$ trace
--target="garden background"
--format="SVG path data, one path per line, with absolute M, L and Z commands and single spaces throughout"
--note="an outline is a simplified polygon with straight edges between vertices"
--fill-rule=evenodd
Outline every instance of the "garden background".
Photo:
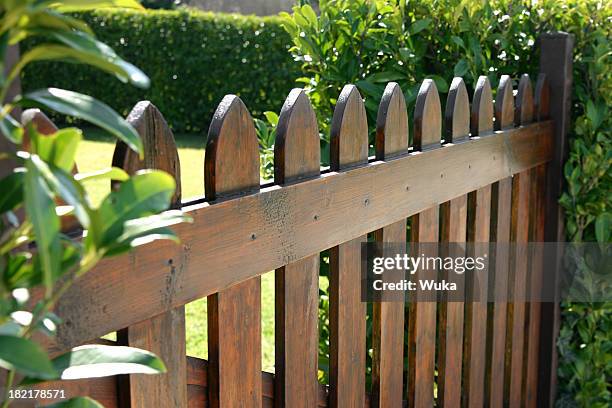
M 152 85 L 147 91 L 123 85 L 106 74 L 83 66 L 55 63 L 40 63 L 30 66 L 21 78 L 24 91 L 50 86 L 74 88 L 100 99 L 126 116 L 138 100 L 149 99 L 159 108 L 176 134 L 183 174 L 201 174 L 200 178 L 182 179 L 184 198 L 203 195 L 203 153 L 209 121 L 222 97 L 230 92 L 240 96 L 256 118 L 264 167 L 269 170 L 276 114 L 293 86 L 306 87 L 319 118 L 330 118 L 336 97 L 345 83 L 355 83 L 365 99 L 369 122 L 373 124 L 383 87 L 389 81 L 397 81 L 404 91 L 409 111 L 413 110 L 418 85 L 426 76 L 434 79 L 443 99 L 453 76 L 463 76 L 470 91 L 480 74 L 488 74 L 494 90 L 502 74 L 517 72 L 537 73 L 537 38 L 540 33 L 553 30 L 565 30 L 575 35 L 572 123 L 569 158 L 565 168 L 566 190 L 560 201 L 566 212 L 567 240 L 609 242 L 612 219 L 612 120 L 609 113 L 612 96 L 611 44 L 612 3 L 601 0 L 490 1 L 480 2 L 449 0 L 391 1 L 336 0 L 320 2 L 318 15 L 308 5 L 298 5 L 292 15 L 261 17 L 208 13 L 191 9 L 131 11 L 102 10 L 82 15 L 99 38 L 150 76 Z M 558 403 L 563 406 L 609 406 L 612 402 L 612 304 L 562 304 L 562 325 L 558 346 L 560 356 Z M 91 128 L 76 158 L 81 172 L 108 167 L 114 146 L 104 133 Z M 273 320 L 274 306 L 273 274 L 267 273 L 262 282 L 263 369 L 273 370 L 274 335 Z M 205 300 L 187 305 L 187 354 L 205 357 L 206 327 Z M 325 373 L 328 335 L 327 331 L 326 276 L 322 272 L 320 309 L 322 381 Z M 320 123 L 322 148 L 328 148 L 329 123 Z M 107 184 L 91 182 L 94 199 L 109 190 Z M 271 175 L 264 170 L 262 178 Z

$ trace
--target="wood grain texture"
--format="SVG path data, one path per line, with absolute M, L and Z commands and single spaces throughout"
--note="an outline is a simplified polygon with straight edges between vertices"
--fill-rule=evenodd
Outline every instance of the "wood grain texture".
M 208 314 L 209 380 L 208 394 L 210 407 L 260 406 L 262 402 L 261 385 L 261 278 L 257 276 L 208 297 Z M 259 191 L 259 154 L 257 138 L 252 118 L 242 101 L 235 95 L 225 96 L 216 111 L 209 130 L 205 158 L 205 191 L 211 200 L 217 202 L 237 194 Z
M 366 322 L 366 304 L 361 301 L 361 245 L 367 241 L 367 235 L 362 236 L 332 248 L 330 254 L 330 406 L 360 408 L 365 406 Z M 331 157 L 332 169 L 340 171 L 352 166 L 365 165 L 368 161 L 368 131 L 365 107 L 361 96 L 355 86 L 348 85 L 343 88 L 334 112 L 331 130 Z
M 508 330 L 507 347 L 510 351 L 507 355 L 506 367 L 508 375 L 506 387 L 507 387 L 509 406 L 522 406 L 524 402 L 523 385 L 524 362 L 526 341 L 525 332 L 526 311 L 525 295 L 527 288 L 528 253 L 526 245 L 529 239 L 529 216 L 531 183 L 533 168 L 514 175 L 512 185 L 512 207 L 511 242 L 516 244 L 510 259 L 509 280 L 509 299 L 513 302 L 509 305 L 508 316 Z M 529 77 L 525 75 L 520 80 L 516 101 L 515 117 L 516 125 L 526 125 L 533 120 L 533 95 Z
M 461 402 L 461 384 L 464 311 L 464 303 L 459 301 L 446 301 L 438 304 L 438 348 L 437 353 L 438 383 L 438 405 L 445 407 L 459 407 Z M 458 143 L 469 139 L 470 117 L 470 105 L 464 81 L 456 76 L 453 80 L 447 99 L 445 114 L 445 142 Z M 440 230 L 440 242 L 447 243 L 465 243 L 467 235 L 467 195 L 462 195 L 440 205 L 441 221 Z M 445 280 L 457 283 L 458 291 L 464 291 L 464 277 L 451 272 L 443 275 Z
M 474 270 L 472 275 L 466 281 L 468 297 L 475 300 L 466 304 L 465 311 L 465 329 L 463 347 L 464 352 L 463 371 L 463 406 L 485 406 L 485 382 L 487 342 L 487 303 L 489 279 L 488 270 L 480 271 Z M 468 256 L 475 257 L 486 257 L 482 244 L 490 241 L 492 185 L 488 185 L 468 194 L 468 207 L 467 240 L 474 244 Z M 491 88 L 487 77 L 481 76 L 477 82 L 471 112 L 471 127 L 474 137 L 486 137 L 493 131 L 493 103 L 491 97 Z
M 373 356 L 372 367 L 372 407 L 399 407 L 402 403 L 403 378 L 404 306 L 403 302 L 391 301 L 373 302 L 373 316 L 372 339 Z M 387 160 L 392 157 L 396 157 L 408 153 L 408 123 L 404 97 L 399 85 L 390 82 L 386 87 L 378 112 L 377 121 L 376 146 L 376 155 L 378 160 Z M 406 241 L 406 219 L 403 218 L 374 232 L 375 242 L 384 243 L 401 243 Z M 396 280 L 401 271 L 387 271 L 385 279 Z M 367 208 L 370 204 L 370 198 L 366 198 L 363 202 Z
M 197 202 L 182 207 L 194 220 L 193 224 L 178 225 L 173 228 L 183 243 L 158 242 L 138 248 L 127 255 L 104 260 L 85 276 L 74 284 L 58 304 L 57 311 L 67 323 L 61 326 L 57 337 L 58 347 L 65 349 L 154 316 L 175 307 L 222 290 L 240 282 L 360 236 L 506 177 L 515 172 L 546 162 L 550 156 L 551 123 L 545 122 L 497 133 L 491 136 L 387 161 L 375 161 L 365 166 L 338 173 L 330 172 L 318 178 L 287 186 L 264 187 L 260 192 L 217 203 Z
M 447 97 L 444 120 L 444 141 L 448 143 L 458 143 L 469 139 L 470 125 L 470 105 L 467 90 L 463 79 L 459 77 L 454 77 Z
M 319 254 L 316 253 L 277 269 L 275 273 L 275 352 L 276 386 L 275 407 L 313 407 L 317 401 L 318 333 L 318 288 Z M 282 185 L 306 178 L 318 176 L 320 171 L 320 153 L 318 127 L 314 112 L 304 91 L 300 89 L 293 89 L 281 109 L 275 144 L 275 183 Z M 323 223 L 315 211 L 310 217 L 310 223 Z M 275 205 L 292 205 L 287 202 L 280 202 Z M 289 241 L 284 241 L 280 245 L 288 245 Z M 288 223 L 281 228 L 290 228 Z M 298 201 L 294 205 L 302 205 Z M 282 211 L 287 209 L 280 207 Z
M 490 286 L 494 292 L 493 296 L 497 299 L 505 299 L 508 289 L 508 271 L 510 254 L 508 247 L 510 240 L 511 207 L 512 191 L 512 178 L 507 177 L 492 185 L 492 200 L 490 233 L 491 241 L 497 243 L 497 250 L 490 259 L 490 265 L 495 265 L 492 276 L 494 280 Z M 486 388 L 486 399 L 491 407 L 502 407 L 504 403 L 505 365 L 508 303 L 500 301 L 492 303 L 492 310 L 488 312 L 487 353 L 487 368 L 485 376 Z M 495 130 L 508 129 L 514 127 L 514 99 L 512 92 L 510 76 L 502 75 L 494 104 Z
M 408 405 L 412 407 L 428 407 L 434 405 L 434 379 L 436 336 L 436 302 L 423 299 L 419 300 L 420 291 L 416 291 L 417 300 L 410 303 L 409 310 L 409 327 L 407 395 Z M 441 111 L 439 97 L 435 84 L 432 80 L 426 79 L 421 86 L 416 101 L 414 123 L 414 140 L 415 148 L 419 151 L 434 149 L 440 147 L 441 133 Z M 435 205 L 413 216 L 411 222 L 411 242 L 418 243 L 437 243 L 439 236 L 439 206 Z M 418 253 L 423 253 L 427 256 L 436 256 L 430 245 L 424 249 L 419 249 Z M 438 178 L 444 178 L 445 174 L 442 170 Z M 421 271 L 416 270 L 416 278 L 420 277 Z
M 550 242 L 561 242 L 566 239 L 564 225 L 564 215 L 558 201 L 565 188 L 565 177 L 563 177 L 563 167 L 569 151 L 569 131 L 571 127 L 571 120 L 574 34 L 561 32 L 542 34 L 539 39 L 540 45 L 540 72 L 545 73 L 550 84 L 550 118 L 555 124 L 554 130 L 552 159 L 548 166 L 547 176 L 545 241 Z M 547 302 L 542 304 L 540 355 L 538 402 L 538 406 L 545 407 L 551 407 L 555 404 L 557 373 L 557 338 L 560 327 L 560 309 L 558 303 Z M 558 289 L 558 282 L 547 278 L 547 284 Z M 558 265 L 550 266 L 559 270 Z
M 440 147 L 441 139 L 441 108 L 439 96 L 435 82 L 431 79 L 425 79 L 421 85 L 416 100 L 414 116 L 414 148 L 418 151 L 422 151 L 438 147 Z
M 137 375 L 123 376 L 120 386 L 120 406 L 149 407 L 153 405 L 163 407 L 183 406 L 187 404 L 186 370 L 184 356 L 186 352 L 185 327 L 185 315 L 184 306 L 179 306 L 147 320 L 132 325 L 117 334 L 123 344 L 152 351 L 162 358 L 167 368 L 167 374 L 154 376 Z M 158 109 L 150 102 L 145 101 L 137 103 L 126 119 L 137 131 L 143 143 L 144 149 L 143 161 L 122 142 L 117 142 L 112 160 L 113 166 L 124 168 L 130 175 L 143 168 L 161 169 L 167 172 L 176 180 L 177 190 L 172 198 L 171 207 L 180 207 L 180 167 L 178 155 L 173 135 Z

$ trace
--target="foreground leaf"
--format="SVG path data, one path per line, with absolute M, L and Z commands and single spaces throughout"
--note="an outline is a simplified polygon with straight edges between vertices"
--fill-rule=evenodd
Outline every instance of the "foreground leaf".
M 23 186 L 25 174 L 24 169 L 15 169 L 14 172 L 0 180 L 0 191 L 3 193 L 0 196 L 0 214 L 13 210 L 22 203 L 23 197 Z
M 62 380 L 85 378 L 93 378 L 111 376 L 122 374 L 157 374 L 166 372 L 166 368 L 161 360 L 151 352 L 135 348 L 123 346 L 91 345 L 84 345 L 73 349 L 69 352 L 56 358 L 52 362 L 53 366 Z
M 75 92 L 56 88 L 47 88 L 28 93 L 16 102 L 23 107 L 43 107 L 67 115 L 76 117 L 82 119 L 98 126 L 106 130 L 127 144 L 133 150 L 137 152 L 142 156 L 143 152 L 142 142 L 135 129 L 113 110 L 107 105 L 89 96 Z
M 32 376 L 46 380 L 57 378 L 57 373 L 44 351 L 35 342 L 18 337 L 6 335 L 0 335 L 0 367 L 10 370 L 16 370 L 20 373 L 30 376 Z

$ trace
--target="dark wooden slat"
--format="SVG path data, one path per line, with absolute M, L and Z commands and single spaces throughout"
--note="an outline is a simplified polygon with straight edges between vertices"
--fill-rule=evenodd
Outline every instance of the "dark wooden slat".
M 185 327 L 185 313 L 184 306 L 179 306 L 147 320 L 132 325 L 117 334 L 123 344 L 152 351 L 161 357 L 169 371 L 163 375 L 152 376 L 138 375 L 122 376 L 119 400 L 122 406 L 138 407 L 161 406 L 183 406 L 187 404 L 186 369 L 184 356 L 186 352 Z M 166 171 L 176 180 L 177 188 L 172 200 L 171 206 L 177 208 L 180 204 L 180 168 L 178 154 L 172 133 L 161 114 L 153 104 L 147 101 L 137 103 L 126 120 L 138 131 L 142 140 L 145 154 L 142 160 L 122 142 L 117 143 L 112 162 L 114 166 L 122 168 L 131 174 L 143 168 L 153 168 Z
M 496 299 L 505 299 L 508 288 L 508 272 L 509 252 L 507 247 L 510 241 L 512 178 L 505 178 L 492 185 L 492 200 L 490 233 L 491 241 L 497 243 L 497 251 L 495 255 L 490 261 L 494 268 L 494 281 L 491 286 Z M 486 387 L 487 401 L 491 407 L 502 407 L 504 403 L 505 349 L 506 339 L 508 303 L 503 301 L 492 303 L 492 309 L 488 314 L 488 345 L 487 360 Z M 496 130 L 508 129 L 514 127 L 514 102 L 510 76 L 504 75 L 500 78 L 500 82 L 497 92 L 494 108 Z
M 416 292 L 417 300 L 410 303 L 409 312 L 409 354 L 407 398 L 409 407 L 429 407 L 434 405 L 434 380 L 436 333 L 436 302 L 417 299 L 420 293 Z M 427 79 L 421 85 L 416 101 L 414 121 L 414 143 L 417 150 L 421 151 L 439 148 L 441 140 L 441 110 L 438 92 L 433 80 Z M 411 241 L 422 243 L 437 243 L 439 236 L 439 208 L 437 204 L 411 217 Z M 436 256 L 427 249 L 419 249 L 419 253 L 424 253 L 428 256 Z M 438 178 L 442 178 L 446 175 L 442 169 Z M 415 275 L 417 279 L 422 271 L 417 271 Z
M 525 402 L 526 407 L 537 407 L 537 402 L 539 356 L 539 349 L 541 314 L 541 302 L 529 302 L 529 323 L 527 338 L 527 354 Z M 539 165 L 533 173 L 532 188 L 532 198 L 530 212 L 530 242 L 543 242 L 546 213 L 545 204 L 547 165 Z M 549 116 L 549 85 L 545 74 L 539 74 L 535 89 L 534 106 L 534 113 L 536 120 L 546 120 Z M 536 296 L 542 291 L 543 277 L 543 255 L 540 248 L 536 248 L 531 261 L 530 280 L 530 289 L 532 296 Z
M 261 387 L 261 278 L 257 276 L 208 297 L 209 388 L 208 389 L 210 407 L 260 406 L 262 402 Z M 257 139 L 253 121 L 247 109 L 237 96 L 228 95 L 222 101 L 217 109 L 209 130 L 205 159 L 205 190 L 210 199 L 217 202 L 228 198 L 237 193 L 247 191 L 257 191 L 259 187 L 259 153 Z
M 400 406 L 402 402 L 403 376 L 404 303 L 400 302 L 382 301 L 373 303 L 373 318 L 372 341 L 373 352 L 372 383 L 372 405 L 376 407 L 393 407 Z M 378 160 L 384 160 L 408 151 L 408 121 L 404 96 L 398 84 L 390 82 L 386 87 L 378 110 L 376 138 L 376 155 Z M 406 218 L 402 219 L 375 231 L 375 241 L 381 243 L 401 243 L 406 241 Z M 395 280 L 398 270 L 387 274 L 386 279 Z M 370 198 L 366 197 L 363 202 L 365 206 L 369 206 Z
M 318 331 L 317 327 L 318 313 L 318 286 L 319 254 L 315 253 L 277 269 L 275 275 L 275 299 L 276 303 L 275 338 L 276 382 L 275 407 L 313 407 L 316 403 L 317 393 Z M 304 91 L 300 89 L 293 89 L 287 99 L 280 114 L 275 145 L 275 184 L 283 185 L 318 176 L 320 171 L 320 153 L 318 128 L 315 114 Z M 319 213 L 312 212 L 309 218 L 311 223 L 319 223 Z M 286 224 L 280 228 L 292 228 L 291 224 Z M 281 246 L 287 245 L 289 241 L 280 241 Z M 290 205 L 285 202 L 274 205 Z
M 367 239 L 366 234 L 332 248 L 330 254 L 330 407 L 361 407 L 365 406 L 366 316 L 366 305 L 361 300 L 361 246 Z M 333 171 L 341 171 L 351 166 L 366 165 L 368 160 L 368 131 L 366 113 L 362 98 L 355 86 L 347 84 L 340 95 L 333 116 L 331 132 L 331 163 Z
M 67 324 L 60 326 L 57 339 L 59 348 L 76 345 L 151 317 L 175 307 L 222 290 L 236 283 L 350 240 L 436 205 L 546 161 L 550 156 L 551 122 L 543 122 L 478 139 L 384 162 L 376 161 L 365 166 L 339 173 L 331 172 L 319 178 L 284 187 L 272 186 L 254 194 L 212 205 L 208 203 L 196 203 L 183 208 L 194 218 L 194 223 L 173 227 L 183 243 L 157 242 L 137 249 L 128 255 L 104 260 L 71 287 L 59 304 L 57 310 Z M 175 279 L 178 285 L 167 287 L 167 279 Z M 319 215 L 319 221 L 314 221 L 314 214 Z
M 564 227 L 563 213 L 558 201 L 564 188 L 563 166 L 569 150 L 568 145 L 568 135 L 571 124 L 571 106 L 572 96 L 574 35 L 566 33 L 559 32 L 544 34 L 540 37 L 540 72 L 545 73 L 550 84 L 550 119 L 555 123 L 552 159 L 547 172 L 546 210 L 545 241 L 550 242 L 562 242 L 566 239 Z M 545 407 L 552 407 L 555 401 L 557 372 L 557 340 L 560 324 L 560 309 L 558 303 L 543 303 L 542 308 L 538 402 L 538 406 Z M 551 282 L 549 278 L 546 285 L 552 285 L 558 290 L 558 282 Z
M 438 303 L 438 405 L 444 407 L 459 407 L 461 400 L 461 385 L 464 303 L 459 301 Z M 462 78 L 455 77 L 451 85 L 445 109 L 445 132 L 444 137 L 446 142 L 459 143 L 469 139 L 470 123 L 470 106 L 467 91 Z M 466 241 L 467 233 L 467 195 L 461 195 L 441 205 L 440 209 L 441 217 L 441 224 L 440 241 L 448 243 L 462 243 Z M 451 272 L 445 275 L 445 279 L 455 281 L 462 290 L 464 286 L 463 278 Z
M 518 407 L 523 405 L 523 372 L 524 368 L 526 304 L 524 300 L 527 287 L 528 254 L 526 245 L 529 239 L 529 212 L 532 169 L 514 175 L 512 183 L 512 207 L 511 242 L 517 244 L 512 253 L 509 274 L 509 294 L 511 302 L 508 312 L 508 329 L 507 346 L 511 351 L 506 355 L 507 359 L 506 364 L 508 374 L 507 383 L 508 400 L 511 407 Z M 519 83 L 515 113 L 515 120 L 517 125 L 524 125 L 533 120 L 533 101 L 531 84 L 528 76 L 523 74 Z
M 476 269 L 468 281 L 468 286 L 466 290 L 470 293 L 469 297 L 477 300 L 466 304 L 465 311 L 465 336 L 464 345 L 463 400 L 465 406 L 483 406 L 485 401 L 485 382 L 487 339 L 487 314 L 488 270 L 478 271 Z M 491 200 L 491 186 L 487 185 L 469 194 L 468 201 L 468 241 L 474 244 L 473 251 L 470 256 L 475 257 L 484 256 L 482 244 L 490 241 Z M 471 126 L 474 137 L 486 137 L 493 129 L 493 108 L 490 84 L 486 76 L 481 76 L 477 82 L 472 109 L 472 122 Z

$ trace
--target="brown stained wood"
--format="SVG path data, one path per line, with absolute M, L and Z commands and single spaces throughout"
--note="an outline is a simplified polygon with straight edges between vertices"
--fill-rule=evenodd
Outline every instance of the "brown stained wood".
M 475 87 L 471 112 L 470 126 L 470 130 L 473 137 L 481 137 L 493 130 L 493 123 L 494 113 L 492 91 L 489 79 L 485 76 L 480 76 Z
M 467 90 L 463 79 L 459 77 L 455 77 L 452 82 L 449 91 L 446 104 L 444 121 L 445 125 L 444 132 L 444 141 L 448 143 L 457 143 L 469 139 L 470 125 L 470 105 Z
M 104 260 L 73 285 L 58 304 L 57 312 L 68 324 L 62 325 L 57 341 L 60 348 L 76 345 L 157 315 L 172 308 L 217 292 L 240 282 L 373 231 L 429 208 L 523 170 L 545 162 L 550 158 L 552 128 L 550 122 L 542 122 L 430 151 L 386 161 L 376 161 L 364 166 L 339 173 L 331 172 L 318 178 L 293 185 L 265 187 L 261 192 L 213 204 L 196 202 L 182 208 L 194 219 L 194 224 L 179 224 L 173 228 L 181 240 L 181 246 L 168 242 L 158 242 L 137 248 L 128 255 Z M 168 287 L 167 282 L 177 282 Z
M 372 407 L 396 407 L 401 406 L 403 385 L 404 303 L 396 301 L 373 302 L 373 316 L 372 339 L 373 356 L 372 369 Z M 408 123 L 404 97 L 399 85 L 395 83 L 389 83 L 386 88 L 377 114 L 376 154 L 378 160 L 386 160 L 407 153 L 408 149 Z M 384 243 L 402 243 L 406 241 L 406 219 L 403 218 L 374 232 L 375 242 Z M 389 272 L 385 274 L 385 279 L 395 280 L 402 271 Z M 370 204 L 371 198 L 367 197 L 362 201 L 366 209 Z
M 155 376 L 133 375 L 120 377 L 120 401 L 122 406 L 138 407 L 159 406 L 183 406 L 187 404 L 186 369 L 184 356 L 186 352 L 185 327 L 185 315 L 184 306 L 178 306 L 152 318 L 132 325 L 120 332 L 118 336 L 122 344 L 149 350 L 161 357 L 168 370 L 166 374 Z M 143 142 L 145 155 L 142 160 L 122 142 L 117 142 L 113 157 L 113 166 L 122 168 L 131 174 L 141 169 L 152 168 L 166 171 L 176 180 L 177 190 L 174 195 L 171 206 L 176 207 L 180 206 L 180 166 L 174 138 L 162 115 L 152 103 L 145 101 L 138 103 L 128 116 L 127 120 L 137 131 Z
M 493 280 L 491 286 L 495 299 L 505 299 L 508 289 L 508 279 L 510 230 L 512 190 L 512 178 L 507 177 L 492 185 L 492 199 L 490 233 L 491 241 L 497 244 L 497 249 L 490 259 L 490 265 L 494 267 L 490 275 Z M 506 340 L 508 303 L 499 301 L 493 303 L 487 318 L 488 323 L 487 338 L 487 364 L 485 378 L 486 387 L 485 391 L 486 400 L 491 407 L 502 407 L 504 403 Z M 512 92 L 510 76 L 502 75 L 494 104 L 495 126 L 497 130 L 508 129 L 514 127 L 514 99 Z
M 420 151 L 440 147 L 441 137 L 441 106 L 439 96 L 435 82 L 431 79 L 425 79 L 420 87 L 416 101 L 414 116 L 414 149 Z
M 136 104 L 128 116 L 127 121 L 135 128 L 142 139 L 144 152 L 144 159 L 140 160 L 137 153 L 127 147 L 125 143 L 117 140 L 112 160 L 112 165 L 123 169 L 131 175 L 141 169 L 158 169 L 173 175 L 177 183 L 175 193 L 171 201 L 174 208 L 180 206 L 181 192 L 181 185 L 180 164 L 173 134 L 159 110 L 150 101 L 142 101 Z
M 438 383 L 438 405 L 445 407 L 459 407 L 461 400 L 461 384 L 464 307 L 464 303 L 459 301 L 438 303 L 438 351 L 437 355 Z M 453 79 L 447 100 L 445 114 L 445 141 L 454 143 L 469 140 L 470 110 L 468 95 L 463 80 L 457 77 Z M 465 243 L 467 235 L 467 195 L 461 195 L 441 205 L 440 241 L 444 243 Z M 464 278 L 454 273 L 444 274 L 444 279 L 457 283 L 458 290 L 464 290 Z
M 507 355 L 506 368 L 508 375 L 506 379 L 506 384 L 510 406 L 520 406 L 524 403 L 523 394 L 523 382 L 524 362 L 526 349 L 525 322 L 527 318 L 525 296 L 527 289 L 528 252 L 526 246 L 529 239 L 530 199 L 531 182 L 533 169 L 529 169 L 514 175 L 512 183 L 512 207 L 511 240 L 516 246 L 511 253 L 509 275 L 509 297 L 511 301 L 508 312 L 508 330 L 507 347 L 510 351 Z M 515 117 L 515 125 L 524 126 L 531 122 L 533 118 L 533 94 L 529 77 L 524 74 L 520 81 L 516 100 Z
M 520 79 L 516 96 L 515 119 L 515 123 L 521 125 L 525 125 L 532 122 L 534 118 L 534 105 L 533 90 L 530 78 L 528 74 L 523 74 Z
M 546 74 L 540 73 L 538 76 L 534 93 L 534 113 L 536 121 L 543 121 L 549 119 L 550 113 L 550 86 Z
M 366 324 L 366 304 L 361 301 L 361 245 L 367 241 L 367 235 L 362 236 L 332 248 L 330 254 L 330 407 L 365 407 Z M 365 107 L 356 86 L 348 85 L 343 88 L 334 112 L 331 130 L 331 157 L 332 169 L 343 170 L 348 167 L 358 165 L 366 165 L 368 160 L 368 131 Z
M 488 270 L 475 271 L 467 281 L 468 298 L 476 300 L 466 304 L 463 349 L 463 406 L 481 406 L 485 405 L 487 346 L 490 342 L 490 338 L 487 334 L 487 317 L 488 307 L 487 302 L 489 281 Z M 472 192 L 468 196 L 468 241 L 474 245 L 470 256 L 474 257 L 485 256 L 483 244 L 490 241 L 491 215 L 491 207 L 492 185 L 487 185 Z M 493 118 L 494 114 L 490 83 L 486 76 L 480 76 L 477 82 L 471 112 L 471 128 L 473 137 L 486 137 L 493 131 Z
M 386 159 L 407 153 L 408 133 L 408 119 L 407 115 L 401 115 L 396 112 L 407 112 L 404 96 L 398 83 L 390 82 L 385 89 L 379 107 L 377 117 L 376 137 L 375 142 L 376 158 L 379 160 Z M 385 137 L 386 134 L 405 135 L 405 142 L 403 137 Z
M 275 407 L 315 407 L 317 397 L 318 337 L 318 286 L 319 254 L 315 253 L 279 268 L 275 271 L 275 358 L 276 364 Z M 300 89 L 293 89 L 283 105 L 279 118 L 275 146 L 275 183 L 282 185 L 306 178 L 317 177 L 320 172 L 320 153 L 318 127 L 314 112 L 304 91 Z M 327 220 L 314 211 L 310 216 L 309 224 L 325 224 Z M 277 202 L 281 211 L 287 211 L 283 206 L 299 205 L 303 203 Z M 289 225 L 278 226 L 283 229 L 293 227 Z M 290 242 L 284 241 L 279 244 L 285 246 Z
M 408 405 L 412 407 L 426 407 L 433 406 L 434 400 L 434 381 L 436 334 L 436 303 L 425 299 L 419 300 L 419 292 L 416 292 L 417 300 L 410 303 L 408 320 L 409 326 L 407 395 Z M 414 134 L 415 148 L 421 151 L 425 149 L 434 149 L 440 147 L 441 131 L 441 111 L 438 93 L 434 81 L 426 79 L 422 84 L 416 101 L 414 123 Z M 426 243 L 437 243 L 439 236 L 439 206 L 435 205 L 413 216 L 411 222 L 411 242 Z M 418 250 L 428 256 L 437 256 L 429 248 Z M 443 179 L 445 174 L 442 168 L 439 177 Z M 417 279 L 422 271 L 417 271 L 415 275 Z
M 75 380 L 53 381 L 45 382 L 29 387 L 24 387 L 34 390 L 62 390 L 65 396 L 64 399 L 59 398 L 55 399 L 49 398 L 27 400 L 23 399 L 11 403 L 10 408 L 33 408 L 43 406 L 47 406 L 53 403 L 58 403 L 74 397 L 85 396 L 92 398 L 107 408 L 117 408 L 117 393 L 117 377 L 105 377 L 103 378 L 91 378 Z
M 539 39 L 540 47 L 540 72 L 545 74 L 550 84 L 550 118 L 555 124 L 554 128 L 552 157 L 547 170 L 545 242 L 565 242 L 564 214 L 559 204 L 559 198 L 565 188 L 565 179 L 563 175 L 563 167 L 569 151 L 569 132 L 571 125 L 574 35 L 562 32 L 541 34 Z M 557 373 L 557 339 L 560 328 L 560 308 L 558 302 L 542 303 L 542 308 L 538 397 L 538 406 L 551 407 L 555 404 Z M 557 294 L 559 285 L 557 277 L 547 279 L 547 286 L 554 288 Z M 559 265 L 549 265 L 559 271 Z M 556 259 L 563 259 L 560 255 Z
M 221 407 L 244 406 L 255 407 L 261 405 L 261 278 L 257 276 L 208 297 L 208 309 L 209 385 L 208 390 L 210 407 Z M 205 158 L 205 190 L 210 199 L 217 202 L 237 193 L 251 192 L 259 190 L 259 154 L 257 138 L 252 118 L 242 101 L 235 95 L 225 96 L 216 111 L 209 130 Z

